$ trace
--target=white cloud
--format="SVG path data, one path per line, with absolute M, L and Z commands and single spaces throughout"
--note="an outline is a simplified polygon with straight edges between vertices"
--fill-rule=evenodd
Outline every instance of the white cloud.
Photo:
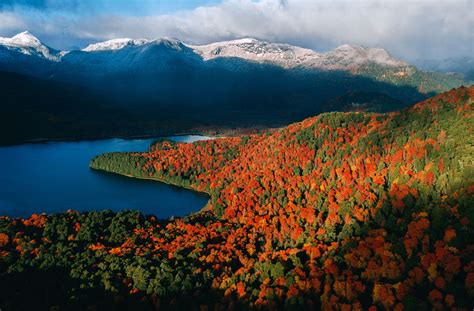
M 195 43 L 206 43 L 219 40 L 249 36 L 272 41 L 286 42 L 320 50 L 327 50 L 345 42 L 386 48 L 396 56 L 406 59 L 474 55 L 474 1 L 470 0 L 385 0 L 263 0 L 259 1 L 245 0 L 228 0 L 214 6 L 200 7 L 190 11 L 183 11 L 168 15 L 137 17 L 115 15 L 86 17 L 70 16 L 33 14 L 17 11 L 10 13 L 10 20 L 4 20 L 0 14 L 0 32 L 5 32 L 14 28 L 29 27 L 30 31 L 52 38 L 56 35 L 62 38 L 68 36 L 75 39 L 98 40 L 120 37 L 139 37 L 152 38 L 168 36 Z
M 0 12 L 0 34 L 5 33 L 9 33 L 16 30 L 25 28 L 26 26 L 22 18 L 16 15 L 9 12 Z

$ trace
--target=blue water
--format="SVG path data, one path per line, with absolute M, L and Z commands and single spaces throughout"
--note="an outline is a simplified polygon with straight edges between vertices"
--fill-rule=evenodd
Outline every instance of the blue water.
M 144 180 L 139 180 L 113 174 L 95 171 L 89 168 L 89 161 L 95 156 L 104 152 L 123 151 L 146 151 L 153 139 L 138 139 L 134 140 L 114 139 L 109 140 L 69 142 L 53 142 L 5 147 L 0 147 L 0 215 L 28 217 L 33 213 L 51 213 L 67 211 L 69 209 L 81 211 L 101 210 L 110 209 L 116 211 L 127 209 L 139 210 L 145 214 L 152 214 L 160 218 L 167 218 L 171 216 L 182 216 L 199 210 L 207 203 L 208 199 L 206 195 L 156 182 Z M 203 136 L 176 136 L 168 138 L 176 141 L 189 142 L 208 138 Z

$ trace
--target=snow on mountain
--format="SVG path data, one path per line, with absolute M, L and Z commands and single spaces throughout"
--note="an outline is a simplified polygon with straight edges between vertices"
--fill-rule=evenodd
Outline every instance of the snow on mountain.
M 407 63 L 393 58 L 386 50 L 378 48 L 367 48 L 355 45 L 342 45 L 333 50 L 326 53 L 320 53 L 313 50 L 287 44 L 266 42 L 251 38 L 245 38 L 236 40 L 217 42 L 205 45 L 196 45 L 186 44 L 176 39 L 164 38 L 154 40 L 121 38 L 91 44 L 80 51 L 85 52 L 98 52 L 117 51 L 127 47 L 136 48 L 157 45 L 161 45 L 202 57 L 204 61 L 220 58 L 238 58 L 261 63 L 269 63 L 288 68 L 306 68 L 328 70 L 353 70 L 362 65 L 370 63 L 391 67 L 408 67 Z M 30 33 L 26 31 L 9 38 L 0 38 L 0 45 L 27 55 L 35 55 L 53 61 L 60 61 L 69 51 L 57 51 L 48 47 Z
M 295 67 L 305 62 L 310 59 L 317 59 L 322 55 L 312 50 L 286 44 L 272 43 L 258 40 L 251 38 L 243 38 L 243 39 L 220 42 L 213 43 L 206 45 L 187 45 L 197 53 L 202 56 L 204 60 L 209 60 L 220 57 L 234 57 L 259 62 L 264 62 L 277 64 L 286 67 Z
M 6 47 L 7 49 L 17 51 L 23 54 L 29 55 L 33 55 L 37 56 L 53 61 L 59 61 L 60 57 L 59 53 L 43 44 L 40 40 L 27 31 L 24 31 L 10 38 L 0 37 L 0 45 Z
M 287 44 L 271 43 L 250 38 L 213 43 L 206 45 L 188 45 L 206 60 L 222 57 L 234 57 L 259 62 L 273 63 L 288 68 L 301 67 L 328 70 L 350 70 L 358 67 L 364 64 L 371 63 L 391 67 L 406 67 L 408 64 L 392 57 L 386 50 L 378 48 L 367 48 L 355 45 L 343 45 L 326 53 L 320 53 L 313 50 Z
M 162 38 L 154 40 L 142 39 L 118 38 L 120 39 L 114 39 L 102 42 L 92 44 L 81 50 L 85 52 L 110 51 L 119 50 L 128 47 L 137 47 L 149 44 L 164 44 L 171 47 L 175 48 L 179 48 L 182 43 L 178 40 L 170 38 Z
M 347 70 L 354 69 L 364 64 L 373 63 L 389 67 L 406 67 L 408 64 L 392 57 L 386 50 L 379 48 L 368 48 L 356 45 L 352 45 L 344 44 L 326 53 L 319 59 L 311 62 L 311 67 L 321 68 L 331 70 L 340 70 L 338 69 Z
M 145 39 L 143 39 L 118 38 L 120 39 L 114 39 L 106 41 L 88 45 L 86 48 L 82 49 L 82 51 L 91 52 L 97 51 L 116 50 L 122 49 L 122 48 L 130 46 L 140 46 L 148 43 L 152 41 Z

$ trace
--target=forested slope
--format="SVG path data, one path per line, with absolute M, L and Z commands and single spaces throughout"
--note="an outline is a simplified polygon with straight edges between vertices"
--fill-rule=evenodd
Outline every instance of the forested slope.
M 320 115 L 267 134 L 225 138 L 188 144 L 160 140 L 146 153 L 116 153 L 101 155 L 90 162 L 93 168 L 144 178 L 158 179 L 209 193 L 212 212 L 203 212 L 179 220 L 159 221 L 153 216 L 144 217 L 135 212 L 69 213 L 50 216 L 35 216 L 27 220 L 0 218 L 1 278 L 14 284 L 15 275 L 25 270 L 44 273 L 59 268 L 68 278 L 61 289 L 65 293 L 57 303 L 62 306 L 97 305 L 92 294 L 102 290 L 112 297 L 108 303 L 122 306 L 136 303 L 144 307 L 178 307 L 208 305 L 217 308 L 240 307 L 299 308 L 304 305 L 311 309 L 414 309 L 472 308 L 474 296 L 474 231 L 473 112 L 474 87 L 463 87 L 434 97 L 409 109 L 389 114 L 361 113 L 329 113 Z M 7 294 L 0 305 L 17 301 L 22 294 L 2 281 Z

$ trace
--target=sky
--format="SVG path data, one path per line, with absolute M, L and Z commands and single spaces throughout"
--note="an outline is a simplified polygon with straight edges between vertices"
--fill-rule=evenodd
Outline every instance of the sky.
M 8 37 L 25 30 L 29 31 L 51 47 L 64 50 L 82 48 L 90 43 L 123 37 L 152 39 L 162 37 L 173 37 L 189 43 L 200 44 L 246 37 L 251 37 L 263 40 L 293 44 L 323 52 L 344 44 L 359 44 L 364 46 L 386 48 L 393 56 L 406 60 L 474 56 L 474 0 L 0 0 L 0 36 Z

